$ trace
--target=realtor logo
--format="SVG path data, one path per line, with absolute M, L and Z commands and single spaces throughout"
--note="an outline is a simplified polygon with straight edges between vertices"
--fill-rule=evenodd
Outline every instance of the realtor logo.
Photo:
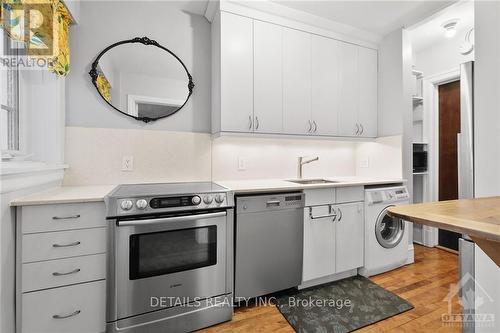
M 442 315 L 442 321 L 444 326 L 462 326 L 463 328 L 486 327 L 495 327 L 495 313 L 483 313 L 477 310 L 479 310 L 486 305 L 492 306 L 495 302 L 494 300 L 477 282 L 471 274 L 466 273 L 457 284 L 451 284 L 449 294 L 442 300 L 448 302 L 448 312 Z M 459 313 L 454 313 L 453 306 L 453 298 L 458 294 L 459 296 L 459 303 L 463 310 Z
M 19 2 L 6 0 L 8 1 L 2 1 L 2 26 L 12 40 L 23 41 L 16 43 L 4 43 L 4 47 L 3 54 L 13 56 L 52 57 L 54 54 L 54 36 L 55 26 L 53 20 L 53 7 L 50 1 L 45 2 L 41 1 L 34 2 L 28 1 Z

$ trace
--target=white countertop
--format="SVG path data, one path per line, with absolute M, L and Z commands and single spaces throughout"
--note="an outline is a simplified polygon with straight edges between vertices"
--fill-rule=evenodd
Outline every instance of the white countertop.
M 95 202 L 103 201 L 105 196 L 113 190 L 117 186 L 113 185 L 95 185 L 93 186 L 63 186 L 54 188 L 16 199 L 11 202 L 11 206 L 41 205 L 45 204 L 74 203 Z
M 280 179 L 259 179 L 243 180 L 221 181 L 215 181 L 215 183 L 230 189 L 236 193 L 269 192 L 274 191 L 295 190 L 299 190 L 319 188 L 338 187 L 355 186 L 376 185 L 380 184 L 401 183 L 406 182 L 406 180 L 398 178 L 382 178 L 384 179 L 357 177 L 326 177 L 322 179 L 335 181 L 335 183 L 303 184 L 299 184 Z M 314 177 L 314 179 L 320 178 L 322 177 Z
M 336 178 L 323 178 L 328 180 L 337 181 L 334 183 L 312 184 L 297 184 L 285 180 L 275 179 L 261 179 L 243 180 L 221 181 L 214 182 L 237 193 L 268 192 L 311 189 L 318 188 L 375 185 L 380 184 L 401 183 L 406 181 L 402 179 L 385 179 L 354 177 L 338 177 Z M 16 199 L 11 202 L 11 206 L 21 206 L 51 204 L 72 203 L 95 202 L 103 201 L 105 196 L 111 192 L 117 185 L 94 185 L 92 186 L 64 186 L 58 187 Z

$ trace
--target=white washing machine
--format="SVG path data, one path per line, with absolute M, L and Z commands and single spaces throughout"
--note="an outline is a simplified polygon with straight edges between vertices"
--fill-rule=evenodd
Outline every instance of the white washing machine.
M 389 216 L 387 212 L 388 207 L 409 203 L 409 193 L 405 186 L 370 189 L 365 189 L 365 238 L 364 267 L 359 269 L 359 274 L 367 277 L 385 272 L 402 266 L 406 264 L 408 259 L 409 239 L 410 226 L 403 220 Z

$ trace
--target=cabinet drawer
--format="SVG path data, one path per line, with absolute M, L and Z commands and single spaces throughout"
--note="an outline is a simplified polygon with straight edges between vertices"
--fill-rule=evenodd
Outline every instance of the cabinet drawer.
M 28 293 L 22 295 L 22 327 L 21 332 L 26 333 L 36 332 L 45 333 L 49 332 L 53 333 L 102 332 L 105 330 L 105 280 L 36 292 Z
M 102 279 L 105 279 L 106 263 L 106 254 L 99 254 L 97 255 L 83 256 L 79 257 L 23 264 L 22 267 L 22 292 L 26 292 L 67 285 L 74 284 Z
M 31 233 L 76 229 L 99 227 L 106 226 L 105 213 L 105 208 L 104 203 L 97 203 L 65 204 L 30 206 L 25 206 L 21 208 L 22 226 L 22 234 Z
M 362 186 L 352 186 L 350 187 L 342 187 L 336 188 L 336 202 L 339 203 L 351 202 L 364 201 L 364 187 Z
M 76 256 L 104 253 L 106 252 L 107 241 L 106 236 L 107 228 L 96 228 L 90 229 L 65 231 L 35 234 L 22 235 L 22 262 L 24 263 L 37 261 L 57 259 Z
M 335 202 L 335 188 L 323 188 L 321 189 L 304 190 L 305 196 L 305 206 L 313 206 L 320 205 L 331 204 Z

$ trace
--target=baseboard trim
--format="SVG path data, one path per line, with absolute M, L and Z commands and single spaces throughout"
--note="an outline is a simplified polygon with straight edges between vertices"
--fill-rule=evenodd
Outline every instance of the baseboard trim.
M 459 255 L 458 254 L 460 253 L 456 250 L 450 249 L 443 246 L 437 245 L 435 247 L 440 249 L 451 253 Z
M 302 282 L 302 284 L 297 287 L 300 290 L 315 286 L 322 284 L 331 282 L 357 275 L 357 269 L 353 269 L 348 271 L 334 274 L 319 278 Z

